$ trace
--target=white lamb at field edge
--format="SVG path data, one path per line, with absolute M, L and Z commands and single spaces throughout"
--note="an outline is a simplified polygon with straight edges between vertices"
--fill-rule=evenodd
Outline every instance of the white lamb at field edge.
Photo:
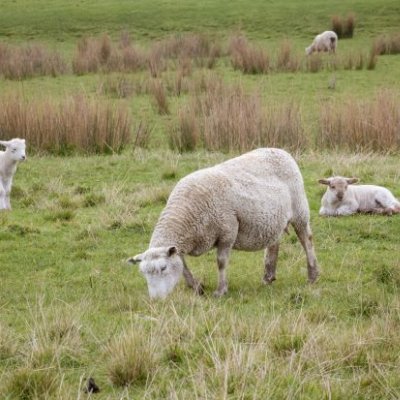
M 333 31 L 324 31 L 324 32 L 316 36 L 313 41 L 312 44 L 305 49 L 307 55 L 311 55 L 314 52 L 331 52 L 335 53 L 337 48 L 338 38 L 337 34 Z
M 340 216 L 351 215 L 357 213 L 371 213 L 391 215 L 394 213 L 400 213 L 400 203 L 388 189 L 384 187 L 373 185 L 352 185 L 358 181 L 358 178 L 349 178 L 338 176 L 320 179 L 319 183 L 329 186 L 326 191 L 321 200 L 321 207 L 319 213 L 322 216 Z
M 146 278 L 150 297 L 165 298 L 174 288 L 183 274 L 187 284 L 199 294 L 203 293 L 203 287 L 192 275 L 184 260 L 185 255 L 199 256 L 216 246 L 219 283 L 215 295 L 220 297 L 227 292 L 228 288 L 225 269 L 232 249 L 251 251 L 265 249 L 264 276 L 263 283 L 270 283 L 275 280 L 275 274 L 280 238 L 290 223 L 293 227 L 307 255 L 308 280 L 313 283 L 318 275 L 318 268 L 312 241 L 309 208 L 300 171 L 294 159 L 286 152 L 280 149 L 262 148 L 247 153 L 212 167 L 203 169 L 190 174 L 179 181 L 173 190 L 152 234 L 148 250 L 129 259 L 129 263 L 140 263 L 139 268 Z
M 4 151 L 0 151 L 0 210 L 11 209 L 10 199 L 10 195 L 13 177 L 16 171 L 18 162 L 26 160 L 25 147 L 26 147 L 24 139 L 15 138 L 8 141 L 0 141 L 0 145 L 5 146 L 6 150 Z

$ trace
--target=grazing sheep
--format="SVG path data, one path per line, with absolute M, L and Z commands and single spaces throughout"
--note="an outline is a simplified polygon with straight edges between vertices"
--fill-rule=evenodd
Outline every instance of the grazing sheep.
M 311 230 L 309 223 L 309 208 L 300 171 L 294 159 L 285 151 L 272 148 L 260 148 L 212 167 L 194 172 L 180 180 L 172 192 L 155 228 L 147 251 L 129 259 L 129 263 L 140 263 L 140 271 L 144 274 L 147 281 L 150 297 L 166 297 L 173 289 L 183 273 L 186 283 L 200 295 L 203 291 L 202 286 L 193 276 L 185 264 L 184 255 L 199 256 L 216 246 L 219 275 L 219 283 L 215 295 L 220 297 L 227 292 L 228 287 L 225 272 L 232 249 L 251 251 L 266 249 L 264 283 L 270 283 L 275 280 L 275 273 L 280 239 L 289 224 L 293 226 L 307 256 L 308 280 L 313 283 L 318 275 L 318 268 L 313 246 Z
M 307 55 L 311 55 L 314 52 L 331 52 L 335 53 L 337 48 L 338 38 L 337 34 L 333 31 L 325 31 L 315 37 L 311 45 L 305 49 Z
M 374 213 L 391 215 L 394 213 L 400 213 L 400 203 L 389 190 L 383 187 L 374 185 L 360 185 L 352 186 L 359 180 L 356 178 L 349 178 L 337 176 L 324 179 L 320 179 L 319 183 L 323 184 L 328 186 L 327 190 L 323 196 L 321 202 L 321 207 L 319 213 L 322 216 L 341 216 L 354 214 L 358 212 L 363 213 Z
M 16 171 L 18 162 L 26 159 L 25 150 L 25 140 L 16 138 L 8 141 L 0 141 L 0 145 L 5 146 L 7 150 L 3 151 L 0 151 L 0 210 L 5 209 L 11 209 L 10 200 L 10 194 L 13 177 Z

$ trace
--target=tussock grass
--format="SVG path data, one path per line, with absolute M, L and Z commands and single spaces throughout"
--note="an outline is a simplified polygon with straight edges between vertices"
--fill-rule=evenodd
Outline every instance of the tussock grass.
M 372 48 L 372 53 L 377 55 L 394 54 L 400 54 L 400 32 L 388 35 L 381 35 L 374 40 Z
M 226 86 L 220 81 L 213 80 L 217 85 L 209 87 L 208 91 L 196 94 L 191 104 L 179 111 L 178 118 L 178 126 L 172 131 L 171 140 L 172 146 L 180 151 L 191 151 L 202 145 L 208 150 L 217 150 L 226 152 L 237 151 L 244 151 L 260 146 L 283 147 L 296 150 L 304 148 L 306 143 L 302 125 L 300 109 L 292 103 L 281 105 L 269 105 L 265 108 L 258 92 L 247 94 L 241 86 Z
M 322 106 L 321 110 L 320 131 L 317 144 L 321 147 L 347 149 L 354 151 L 370 151 L 387 152 L 399 150 L 399 139 L 398 126 L 400 126 L 400 117 L 398 99 L 395 93 L 387 90 L 378 92 L 373 99 L 366 101 L 361 101 L 353 98 L 348 100 L 342 105 L 329 103 Z
M 345 18 L 341 17 L 337 15 L 332 16 L 331 21 L 331 30 L 337 34 L 339 39 L 349 38 L 353 37 L 356 25 L 355 14 L 351 13 Z
M 119 152 L 131 139 L 131 118 L 126 107 L 122 105 L 117 106 L 110 103 L 101 103 L 82 95 L 73 96 L 61 101 L 42 100 L 38 101 L 29 101 L 18 95 L 0 99 L 0 128 L 3 138 L 22 137 L 27 140 L 29 147 L 33 150 L 58 154 L 67 154 L 73 151 L 88 153 L 104 153 Z
M 57 76 L 68 72 L 68 66 L 66 62 L 59 52 L 48 50 L 44 45 L 40 44 L 19 45 L 19 46 L 0 43 L 0 75 L 6 79 L 15 80 L 21 80 L 38 76 Z

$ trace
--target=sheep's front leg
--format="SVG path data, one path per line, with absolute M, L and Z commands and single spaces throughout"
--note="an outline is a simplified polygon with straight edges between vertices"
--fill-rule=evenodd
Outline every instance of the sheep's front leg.
M 188 286 L 193 289 L 196 293 L 200 295 L 204 294 L 204 288 L 202 284 L 197 280 L 195 279 L 190 270 L 189 270 L 183 257 L 182 258 L 182 259 L 184 267 L 183 271 L 183 275 Z
M 269 284 L 276 280 L 276 265 L 279 252 L 279 242 L 275 244 L 268 247 L 265 251 L 265 271 L 263 281 L 265 284 Z
M 228 264 L 230 255 L 231 247 L 218 247 L 217 252 L 217 260 L 219 276 L 218 287 L 214 294 L 215 297 L 220 297 L 227 293 L 228 289 L 228 285 L 226 275 L 226 268 Z
M 309 224 L 305 225 L 307 226 L 302 227 L 298 227 L 294 226 L 295 231 L 306 253 L 307 260 L 308 276 L 308 281 L 311 283 L 315 282 L 319 274 L 318 270 L 318 266 L 316 258 L 312 241 L 312 233 Z
M 0 210 L 6 209 L 6 192 L 0 180 Z
M 5 193 L 4 198 L 4 208 L 10 210 L 11 210 L 10 197 L 11 190 L 12 180 L 7 180 L 9 181 L 5 181 L 3 186 L 4 188 Z

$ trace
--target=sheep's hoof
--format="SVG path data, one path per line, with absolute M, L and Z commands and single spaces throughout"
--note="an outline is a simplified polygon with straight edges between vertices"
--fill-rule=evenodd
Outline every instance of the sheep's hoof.
M 268 285 L 272 284 L 272 282 L 276 280 L 276 277 L 274 276 L 270 277 L 266 277 L 266 275 L 263 279 L 263 283 L 266 285 Z
M 213 297 L 219 298 L 226 294 L 228 290 L 226 287 L 225 288 L 216 290 L 217 291 L 214 291 L 213 295 L 215 296 Z

